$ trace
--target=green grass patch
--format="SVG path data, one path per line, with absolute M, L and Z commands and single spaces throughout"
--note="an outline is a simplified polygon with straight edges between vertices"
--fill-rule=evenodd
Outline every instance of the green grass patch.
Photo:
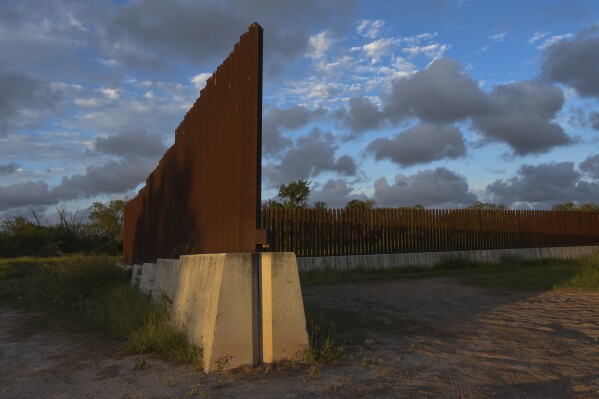
M 174 328 L 169 322 L 166 303 L 155 304 L 135 287 L 130 287 L 130 272 L 117 265 L 119 258 L 102 256 L 68 256 L 53 258 L 26 258 L 0 259 L 0 304 L 32 308 L 62 320 L 64 325 L 84 331 L 98 331 L 123 341 L 123 347 L 126 353 L 151 353 L 165 359 L 191 363 L 201 368 L 202 357 L 201 348 L 188 343 L 185 333 Z
M 567 280 L 556 285 L 555 288 L 560 289 L 594 291 L 599 291 L 599 256 L 588 258 L 581 261 L 581 266 L 577 269 L 576 273 Z
M 358 268 L 341 272 L 327 269 L 299 273 L 302 285 L 335 284 L 353 282 L 358 283 L 362 282 L 433 277 L 451 277 L 459 279 L 461 283 L 481 287 L 517 291 L 538 291 L 560 289 L 599 291 L 599 256 L 574 260 L 568 260 L 550 259 L 542 261 L 529 261 L 514 259 L 507 259 L 498 264 L 480 263 L 457 259 L 450 259 L 432 268 L 406 268 L 374 269 Z

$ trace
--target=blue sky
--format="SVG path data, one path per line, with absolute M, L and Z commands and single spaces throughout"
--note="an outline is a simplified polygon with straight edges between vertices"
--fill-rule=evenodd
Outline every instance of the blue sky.
M 475 201 L 502 203 L 515 208 L 547 209 L 559 201 L 599 202 L 599 3 L 595 1 L 530 1 L 440 0 L 418 1 L 169 1 L 147 0 L 2 2 L 0 13 L 0 219 L 29 213 L 28 206 L 51 217 L 57 205 L 84 213 L 92 202 L 134 196 L 171 142 L 176 127 L 195 100 L 206 79 L 226 57 L 241 34 L 256 20 L 264 27 L 263 199 L 275 197 L 280 184 L 304 177 L 312 182 L 312 200 L 340 207 L 352 199 L 374 199 L 379 206 L 463 207 Z

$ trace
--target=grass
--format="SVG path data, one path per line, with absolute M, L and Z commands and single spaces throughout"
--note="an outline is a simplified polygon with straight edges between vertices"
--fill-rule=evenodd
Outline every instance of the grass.
M 86 331 L 99 331 L 109 336 L 123 341 L 123 348 L 126 353 L 151 353 L 161 358 L 193 364 L 198 367 L 202 366 L 202 357 L 201 348 L 188 343 L 185 333 L 176 329 L 169 323 L 166 303 L 156 304 L 129 284 L 129 272 L 117 265 L 118 257 L 94 256 L 67 256 L 52 258 L 22 258 L 0 259 L 0 304 L 13 305 L 36 309 L 60 319 L 66 325 Z
M 332 312 L 327 309 L 306 305 L 306 326 L 309 341 L 308 345 L 304 348 L 296 355 L 296 359 L 308 365 L 311 376 L 319 376 L 323 366 L 333 364 L 343 357 L 345 353 L 347 341 L 338 335 L 339 324 L 339 320 L 346 321 L 348 320 L 342 316 L 332 317 Z
M 453 277 L 459 279 L 461 283 L 482 287 L 518 291 L 539 291 L 557 289 L 563 289 L 593 291 L 599 291 L 599 256 L 575 260 L 568 260 L 550 259 L 542 261 L 527 261 L 512 259 L 507 259 L 498 264 L 478 263 L 464 260 L 450 259 L 432 268 L 395 268 L 382 270 L 359 268 L 342 272 L 330 270 L 319 270 L 300 273 L 302 285 L 329 284 L 335 284 L 351 282 L 357 283 L 361 282 L 432 277 Z

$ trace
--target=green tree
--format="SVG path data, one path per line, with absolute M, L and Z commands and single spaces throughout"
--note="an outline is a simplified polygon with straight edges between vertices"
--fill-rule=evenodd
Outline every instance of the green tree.
M 272 199 L 268 199 L 270 200 L 265 201 L 263 205 L 263 208 L 273 208 L 277 209 L 279 208 L 283 208 L 283 205 L 280 203 Z
M 591 203 L 582 203 L 584 204 L 580 204 L 578 209 L 582 211 L 599 211 L 599 205 Z
M 313 204 L 313 208 L 316 209 L 322 210 L 323 209 L 327 209 L 327 205 L 326 202 L 322 201 L 318 201 Z
M 577 207 L 575 203 L 571 201 L 563 203 L 556 204 L 552 208 L 552 210 L 559 211 L 572 211 L 576 210 L 585 211 L 599 211 L 599 205 L 591 203 L 582 203 Z
M 279 196 L 283 201 L 283 206 L 287 208 L 305 208 L 308 206 L 308 202 L 310 194 L 310 187 L 309 189 L 310 182 L 304 179 L 300 179 L 290 183 L 286 185 L 282 183 L 279 189 Z
M 376 203 L 374 200 L 370 200 L 370 199 L 365 200 L 353 199 L 346 204 L 345 208 L 348 209 L 373 209 Z
M 504 210 L 508 209 L 503 203 L 497 204 L 481 202 L 482 201 L 475 201 L 466 208 L 466 209 L 487 210 Z
M 89 217 L 91 230 L 97 235 L 110 241 L 122 241 L 122 231 L 123 213 L 125 204 L 125 200 L 112 200 L 107 204 L 99 202 L 94 202 L 90 209 L 90 215 Z
M 8 257 L 32 255 L 46 255 L 46 251 L 50 235 L 48 228 L 34 223 L 22 216 L 18 216 L 11 219 L 4 220 L 0 225 L 0 257 Z

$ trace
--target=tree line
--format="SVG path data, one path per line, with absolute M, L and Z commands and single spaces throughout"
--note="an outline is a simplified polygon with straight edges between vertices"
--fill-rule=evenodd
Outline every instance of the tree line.
M 111 255 L 119 255 L 122 251 L 122 220 L 125 200 L 113 200 L 107 203 L 95 202 L 91 205 L 89 218 L 85 221 L 78 211 L 70 212 L 62 205 L 57 207 L 58 222 L 50 225 L 47 221 L 42 222 L 40 216 L 30 207 L 31 217 L 19 216 L 0 222 L 0 257 L 37 256 L 53 256 L 72 253 L 91 253 Z
M 279 188 L 278 196 L 281 202 L 271 199 L 267 200 L 262 206 L 266 208 L 303 208 L 326 209 L 327 205 L 325 202 L 319 201 L 309 204 L 309 199 L 311 194 L 310 187 L 311 182 L 305 179 L 300 179 L 287 184 L 281 184 Z M 573 202 L 565 202 L 554 205 L 550 210 L 561 211 L 599 211 L 599 205 L 591 203 L 582 203 L 577 205 Z M 465 208 L 467 209 L 490 210 L 505 210 L 510 209 L 503 203 L 498 204 L 476 201 Z M 375 200 L 367 199 L 363 200 L 357 199 L 352 199 L 344 207 L 347 209 L 371 209 L 375 208 L 376 204 Z M 400 206 L 400 208 L 425 209 L 424 205 L 416 204 L 411 206 Z
M 113 200 L 107 203 L 95 202 L 91 205 L 89 217 L 87 221 L 77 212 L 68 212 L 65 206 L 57 206 L 58 223 L 50 224 L 46 221 L 42 223 L 40 216 L 30 207 L 30 217 L 19 216 L 0 222 L 0 257 L 35 256 L 52 256 L 73 253 L 91 253 L 111 255 L 119 255 L 122 251 L 122 225 L 125 200 Z M 271 199 L 262 204 L 264 208 L 304 208 L 327 209 L 327 203 L 320 201 L 310 204 L 310 182 L 304 179 L 300 179 L 286 184 L 280 184 L 278 196 L 281 202 Z M 599 211 L 599 205 L 588 203 L 576 204 L 571 201 L 553 205 L 552 210 L 567 211 Z M 350 209 L 372 209 L 376 207 L 376 202 L 370 199 L 352 199 L 344 207 Z M 503 204 L 486 203 L 477 201 L 469 205 L 466 209 L 495 210 L 510 209 Z M 425 209 L 422 205 L 417 204 L 402 208 Z

